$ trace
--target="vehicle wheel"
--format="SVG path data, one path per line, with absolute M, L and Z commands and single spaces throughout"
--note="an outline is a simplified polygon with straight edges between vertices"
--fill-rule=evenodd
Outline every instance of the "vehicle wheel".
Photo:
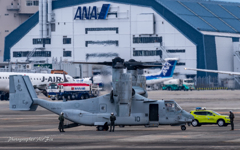
M 4 95 L 1 95 L 1 101 L 5 100 L 4 99 Z
M 182 125 L 181 128 L 182 131 L 185 131 L 186 130 L 186 126 L 184 125 Z
M 43 92 L 43 96 L 44 94 L 47 98 L 47 91 L 45 90 L 43 90 L 42 94 Z
M 199 126 L 199 124 L 198 120 L 194 119 L 196 120 L 193 120 L 191 124 L 192 124 L 193 127 L 195 127 Z
M 54 101 L 56 99 L 54 98 L 50 98 Z
M 219 127 L 221 127 L 225 125 L 225 124 L 224 120 L 220 119 L 220 121 L 219 119 L 217 123 Z
M 88 99 L 89 97 L 89 95 L 87 94 L 85 94 L 85 99 Z
M 57 95 L 56 96 L 56 100 L 61 100 L 63 98 L 61 96 Z
M 78 94 L 75 94 L 75 100 L 79 99 L 78 98 Z
M 99 96 L 99 92 L 100 91 L 96 90 L 93 92 L 95 97 Z
M 58 94 L 56 94 L 55 99 L 58 100 L 59 100 L 59 98 Z
M 97 127 L 98 131 L 103 131 L 104 127 L 103 126 L 99 126 Z
M 80 98 L 82 101 L 84 99 L 84 95 L 82 94 Z

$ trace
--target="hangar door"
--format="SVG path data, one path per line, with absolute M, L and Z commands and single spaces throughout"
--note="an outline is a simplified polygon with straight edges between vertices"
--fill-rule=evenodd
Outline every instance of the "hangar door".
M 150 104 L 149 107 L 149 121 L 159 121 L 159 118 L 158 115 L 159 117 L 158 112 L 158 104 Z

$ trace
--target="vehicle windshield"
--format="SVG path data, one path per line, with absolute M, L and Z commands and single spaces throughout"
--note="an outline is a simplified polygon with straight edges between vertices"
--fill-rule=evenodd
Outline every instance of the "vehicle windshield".
M 50 84 L 48 87 L 48 89 L 57 89 L 58 88 L 56 84 Z
M 193 80 L 186 80 L 183 82 L 189 83 L 193 83 Z
M 222 115 L 214 111 L 211 111 L 217 115 Z

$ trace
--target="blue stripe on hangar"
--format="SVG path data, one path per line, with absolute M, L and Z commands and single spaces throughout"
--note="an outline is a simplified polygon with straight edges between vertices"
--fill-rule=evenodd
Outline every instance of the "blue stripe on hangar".
M 197 68 L 216 70 L 218 69 L 217 65 L 216 48 L 214 49 L 215 42 L 214 37 L 205 36 L 200 32 L 193 26 L 181 18 L 168 8 L 162 3 L 158 0 L 104 0 L 107 2 L 113 2 L 117 3 L 130 4 L 134 5 L 151 7 L 153 9 L 160 15 L 165 19 L 197 46 Z M 10 59 L 10 51 L 11 47 L 15 44 L 31 30 L 38 22 L 38 12 L 35 14 L 25 22 L 7 36 L 5 40 L 4 61 Z M 72 6 L 82 4 L 96 2 L 101 0 L 60 0 L 56 1 L 53 1 L 53 6 L 52 4 L 53 9 L 58 9 Z M 196 76 L 207 76 L 211 74 L 203 72 L 198 72 Z M 204 39 L 210 39 L 214 43 L 204 43 L 207 41 Z M 205 28 L 211 29 L 211 27 L 205 25 Z M 217 73 L 212 75 L 217 76 Z

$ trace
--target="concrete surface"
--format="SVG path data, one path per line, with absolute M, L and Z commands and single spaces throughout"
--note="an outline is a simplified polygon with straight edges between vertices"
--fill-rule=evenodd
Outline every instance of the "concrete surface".
M 57 128 L 58 126 L 58 116 L 40 107 L 35 112 L 15 111 L 9 111 L 8 101 L 0 101 L 0 149 L 60 149 L 225 149 L 240 149 L 240 91 L 227 91 L 224 90 L 220 91 L 155 91 L 149 91 L 149 98 L 156 99 L 173 99 L 177 101 L 183 109 L 190 111 L 197 107 L 205 107 L 227 115 L 229 110 L 233 110 L 235 114 L 235 130 L 230 132 L 230 126 L 224 127 L 219 127 L 216 125 L 207 125 L 199 127 L 187 127 L 187 131 L 181 131 L 180 127 L 164 126 L 160 126 L 157 128 L 146 128 L 142 126 L 132 127 L 127 126 L 123 128 L 117 127 L 115 132 L 97 131 L 95 127 L 80 126 L 75 128 L 67 129 L 65 133 L 59 133 Z M 42 95 L 39 95 L 40 98 L 48 99 Z M 105 91 L 100 94 L 106 93 Z

